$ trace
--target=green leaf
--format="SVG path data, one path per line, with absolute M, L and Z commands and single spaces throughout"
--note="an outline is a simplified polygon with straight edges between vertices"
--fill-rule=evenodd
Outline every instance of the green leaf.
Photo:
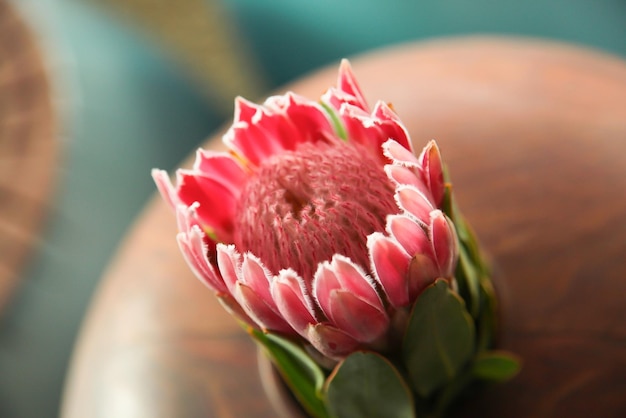
M 442 210 L 454 223 L 455 221 L 453 208 L 453 204 L 452 185 L 448 182 L 447 177 L 447 169 L 444 165 L 444 183 L 445 181 L 444 190 L 444 195 L 442 203 Z
M 451 291 L 446 281 L 439 280 L 421 294 L 415 302 L 404 339 L 402 348 L 404 361 L 413 387 L 420 396 L 427 397 L 454 379 L 462 368 L 468 363 L 474 352 L 475 342 L 475 328 L 471 317 L 467 311 L 463 300 L 455 293 Z
M 449 217 L 453 221 L 459 242 L 459 260 L 457 266 L 455 275 L 459 288 L 459 292 L 466 302 L 468 310 L 474 319 L 479 318 L 482 303 L 481 298 L 480 286 L 481 278 L 489 275 L 488 269 L 482 259 L 476 238 L 470 227 L 465 220 L 457 206 L 453 195 L 451 185 L 447 183 L 444 192 L 443 210 Z
M 468 298 L 466 301 L 468 305 L 468 308 L 473 318 L 477 318 L 479 315 L 481 305 L 480 282 L 479 272 L 473 262 L 463 245 L 459 245 L 459 259 L 457 279 L 461 288 L 468 293 Z
M 502 382 L 510 379 L 516 375 L 521 369 L 521 360 L 516 356 L 510 353 L 502 351 L 490 351 L 479 354 L 473 364 L 472 369 L 472 375 L 477 379 L 495 382 Z
M 498 301 L 491 280 L 485 277 L 481 281 L 482 306 L 480 315 L 476 322 L 477 332 L 477 351 L 483 351 L 492 347 L 494 343 L 496 336 L 498 320 L 498 307 L 497 309 Z
M 321 100 L 320 104 L 325 110 L 329 116 L 331 120 L 336 133 L 338 137 L 346 142 L 348 141 L 348 137 L 347 132 L 342 123 L 339 117 L 333 108 L 326 103 Z
M 371 352 L 355 352 L 343 360 L 335 369 L 329 378 L 327 393 L 327 400 L 329 409 L 333 417 L 340 418 L 381 418 L 415 418 L 413 399 L 410 389 L 396 368 L 385 358 L 379 354 Z
M 325 376 L 323 371 L 301 347 L 288 340 L 277 335 L 252 329 L 250 332 L 254 339 L 264 347 L 278 369 L 285 382 L 301 404 L 312 417 L 319 418 L 328 418 L 322 392 Z

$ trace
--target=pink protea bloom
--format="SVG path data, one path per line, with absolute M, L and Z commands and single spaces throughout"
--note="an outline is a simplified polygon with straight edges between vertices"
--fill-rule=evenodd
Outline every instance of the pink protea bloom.
M 413 154 L 407 130 L 393 110 L 381 101 L 370 110 L 347 61 L 340 65 L 337 87 L 329 89 L 318 103 L 292 93 L 268 98 L 262 106 L 237 98 L 233 125 L 224 136 L 229 153 L 198 150 L 193 169 L 178 169 L 176 187 L 163 170 L 153 170 L 153 178 L 166 201 L 178 212 L 178 242 L 184 257 L 192 270 L 231 312 L 254 327 L 302 339 L 326 356 L 336 360 L 361 347 L 384 348 L 395 312 L 409 308 L 423 290 L 439 278 L 452 280 L 457 260 L 457 239 L 453 225 L 441 210 L 444 193 L 443 167 L 436 143 L 430 142 L 418 157 Z

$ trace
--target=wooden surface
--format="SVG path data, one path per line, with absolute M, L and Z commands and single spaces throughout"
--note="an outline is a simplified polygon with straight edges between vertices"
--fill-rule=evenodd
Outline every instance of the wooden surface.
M 21 279 L 21 268 L 28 254 L 39 242 L 39 230 L 43 216 L 48 211 L 53 181 L 56 171 L 58 144 L 55 137 L 55 123 L 48 77 L 42 57 L 34 35 L 18 13 L 8 2 L 0 0 L 0 315 Z
M 391 101 L 409 129 L 416 147 L 435 137 L 450 168 L 459 203 L 494 260 L 501 277 L 497 284 L 503 295 L 504 345 L 524 358 L 524 370 L 512 383 L 480 393 L 452 415 L 456 417 L 626 417 L 626 146 L 626 64 L 615 57 L 558 44 L 531 41 L 473 38 L 403 46 L 354 59 L 352 65 L 370 102 L 380 98 Z M 274 417 L 259 383 L 254 345 L 187 269 L 176 247 L 174 217 L 158 198 L 147 207 L 124 242 L 104 278 L 84 324 L 67 381 L 63 417 Z M 302 94 L 317 98 L 335 79 L 335 65 L 290 87 Z

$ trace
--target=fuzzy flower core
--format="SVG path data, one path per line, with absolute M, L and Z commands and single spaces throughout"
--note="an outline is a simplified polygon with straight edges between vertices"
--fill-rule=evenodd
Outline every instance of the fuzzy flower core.
M 264 161 L 242 191 L 235 217 L 234 243 L 240 251 L 248 251 L 258 256 L 269 270 L 275 273 L 290 267 L 310 283 L 319 263 L 330 260 L 334 254 L 342 254 L 361 266 L 368 266 L 367 236 L 376 231 L 384 231 L 387 215 L 398 212 L 393 186 L 386 174 L 370 153 L 360 146 L 337 141 L 329 142 L 304 143 L 296 150 L 283 153 Z

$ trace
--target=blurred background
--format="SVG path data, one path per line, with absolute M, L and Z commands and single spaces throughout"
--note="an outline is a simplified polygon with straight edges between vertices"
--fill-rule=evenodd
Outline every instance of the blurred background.
M 66 372 L 80 324 L 103 270 L 132 221 L 155 189 L 148 173 L 153 166 L 171 170 L 215 130 L 232 118 L 233 99 L 237 94 L 256 100 L 284 83 L 318 67 L 364 51 L 406 41 L 477 34 L 539 37 L 591 47 L 626 58 L 626 0 L 321 0 L 315 1 L 273 0 L 0 0 L 0 417 L 57 417 Z

